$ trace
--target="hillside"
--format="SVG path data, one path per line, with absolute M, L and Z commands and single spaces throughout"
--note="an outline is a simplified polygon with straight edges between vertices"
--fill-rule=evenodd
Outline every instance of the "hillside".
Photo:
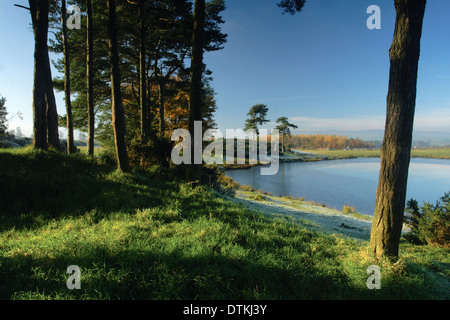
M 309 221 L 278 215 L 275 207 L 270 208 L 274 214 L 246 206 L 232 197 L 203 186 L 195 188 L 187 183 L 175 180 L 176 172 L 155 167 L 148 170 L 136 170 L 128 174 L 121 173 L 98 160 L 88 160 L 82 155 L 69 156 L 50 152 L 0 150 L 0 185 L 2 192 L 0 207 L 0 299 L 216 299 L 449 299 L 449 250 L 405 244 L 401 245 L 401 259 L 395 264 L 388 261 L 374 261 L 367 249 L 367 241 L 333 233 L 323 232 Z M 382 271 L 382 290 L 369 290 L 366 286 L 368 266 L 378 264 Z M 80 290 L 68 290 L 66 269 L 72 265 L 80 266 L 82 278 Z

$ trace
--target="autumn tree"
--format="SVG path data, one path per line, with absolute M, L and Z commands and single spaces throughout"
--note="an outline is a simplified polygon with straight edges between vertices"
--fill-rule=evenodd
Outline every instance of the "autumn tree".
M 282 152 L 286 151 L 285 150 L 285 136 L 291 136 L 291 133 L 290 128 L 294 129 L 298 129 L 298 126 L 293 124 L 288 121 L 288 118 L 284 117 L 281 117 L 276 120 L 277 125 L 278 124 L 275 129 L 278 129 L 282 136 Z
M 393 42 L 389 53 L 390 61 L 389 88 L 387 98 L 387 111 L 384 137 L 381 150 L 381 167 L 377 191 L 376 204 L 370 239 L 370 247 L 376 256 L 386 256 L 396 259 L 398 255 L 403 220 L 412 137 L 416 98 L 416 93 L 420 44 L 426 0 L 395 0 L 396 18 Z

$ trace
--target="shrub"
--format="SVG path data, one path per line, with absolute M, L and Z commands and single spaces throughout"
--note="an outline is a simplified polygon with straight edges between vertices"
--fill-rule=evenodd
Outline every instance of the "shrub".
M 263 194 L 257 193 L 257 194 L 250 196 L 250 198 L 255 200 L 258 201 L 262 201 L 267 200 L 265 196 Z
M 250 192 L 254 191 L 254 188 L 252 186 L 248 185 L 241 185 L 240 188 L 241 190 L 246 191 L 250 191 Z
M 346 214 L 355 213 L 356 211 L 354 207 L 345 205 L 343 207 L 342 213 Z
M 450 205 L 450 192 L 444 195 L 439 202 L 438 200 L 435 205 L 425 202 L 420 208 L 416 200 L 412 199 L 407 202 L 405 219 L 405 223 L 410 227 L 411 232 L 405 235 L 405 238 L 410 242 L 414 244 L 425 244 L 442 247 L 450 247 L 450 217 L 449 213 Z
M 139 166 L 144 168 L 148 168 L 155 164 L 161 165 L 164 167 L 168 167 L 170 163 L 171 152 L 173 147 L 173 143 L 169 139 L 165 137 L 155 137 L 152 139 L 145 139 L 138 137 L 130 143 L 128 150 L 129 161 L 132 166 Z

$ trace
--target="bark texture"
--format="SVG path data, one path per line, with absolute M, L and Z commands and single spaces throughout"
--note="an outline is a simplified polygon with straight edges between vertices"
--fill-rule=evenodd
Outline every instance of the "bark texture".
M 150 136 L 150 126 L 148 114 L 147 92 L 146 65 L 146 39 L 147 35 L 145 21 L 145 5 L 143 0 L 138 0 L 138 7 L 140 23 L 140 31 L 139 54 L 139 72 L 140 80 L 139 78 L 140 106 L 140 124 L 141 136 L 145 139 Z
M 399 249 L 399 243 L 402 229 L 411 147 L 415 107 L 419 56 L 420 56 L 420 43 L 426 0 L 395 0 L 396 22 L 393 42 L 390 51 L 390 70 L 389 87 L 387 99 L 387 112 L 384 138 L 381 151 L 381 167 L 377 192 L 376 205 L 371 233 L 370 246 L 376 256 L 387 256 L 393 258 L 398 257 Z
M 70 57 L 68 40 L 67 27 L 67 13 L 66 0 L 62 0 L 61 3 L 62 36 L 63 42 L 64 64 L 65 79 L 64 86 L 65 95 L 66 113 L 66 124 L 68 133 L 67 140 L 67 154 L 75 153 L 76 149 L 74 143 L 74 137 L 73 122 L 71 100 L 71 90 L 70 67 Z
M 87 68 L 86 72 L 87 82 L 87 101 L 88 123 L 88 133 L 87 150 L 87 154 L 92 157 L 94 156 L 95 124 L 94 101 L 93 78 L 93 71 L 94 73 L 93 64 L 93 25 L 92 8 L 92 4 L 91 0 L 86 0 L 87 16 L 87 49 L 86 56 Z
M 118 51 L 118 32 L 116 8 L 116 4 L 115 0 L 108 0 L 107 3 L 109 15 L 109 46 L 111 66 L 111 79 L 112 101 L 112 121 L 118 169 L 124 172 L 129 171 L 129 162 L 125 139 L 126 132 L 125 119 L 122 99 L 120 73 L 120 63 Z
M 192 180 L 197 180 L 201 182 L 202 170 L 202 164 L 194 164 L 194 153 L 196 140 L 202 140 L 200 139 L 194 139 L 194 121 L 203 121 L 202 112 L 202 85 L 203 63 L 203 51 L 205 20 L 206 13 L 205 0 L 195 0 L 194 11 L 194 20 L 192 46 L 191 69 L 190 107 L 189 110 L 189 131 L 194 145 L 191 149 L 191 158 L 192 164 L 188 166 L 188 177 Z
M 47 45 L 48 37 L 48 2 L 43 0 L 29 0 L 30 10 L 32 19 L 35 42 L 34 57 L 34 74 L 33 97 L 33 149 L 48 149 L 47 134 L 46 96 L 47 90 L 47 67 L 48 49 Z

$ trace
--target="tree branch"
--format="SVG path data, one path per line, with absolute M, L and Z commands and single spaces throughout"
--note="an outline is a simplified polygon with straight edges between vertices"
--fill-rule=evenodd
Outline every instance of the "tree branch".
M 31 9 L 27 7 L 17 4 L 14 4 L 14 6 L 25 9 L 29 11 L 31 11 Z

